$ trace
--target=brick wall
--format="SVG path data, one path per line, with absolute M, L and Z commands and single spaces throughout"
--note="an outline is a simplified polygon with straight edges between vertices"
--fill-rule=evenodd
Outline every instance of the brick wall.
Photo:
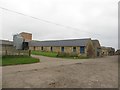
M 31 41 L 32 39 L 32 34 L 28 33 L 25 33 L 23 32 L 19 34 L 23 37 L 23 39 L 26 41 Z

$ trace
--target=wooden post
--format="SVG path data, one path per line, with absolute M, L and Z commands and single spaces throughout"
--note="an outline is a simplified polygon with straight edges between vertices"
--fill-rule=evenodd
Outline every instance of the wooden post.
M 29 50 L 29 56 L 31 56 L 31 50 Z
M 20 57 L 20 50 L 18 50 L 18 54 Z
M 5 55 L 7 55 L 7 50 L 5 50 Z

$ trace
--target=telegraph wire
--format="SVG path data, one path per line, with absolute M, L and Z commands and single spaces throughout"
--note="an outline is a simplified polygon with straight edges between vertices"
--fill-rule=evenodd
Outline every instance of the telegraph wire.
M 76 28 L 69 26 L 64 25 L 53 22 L 46 20 L 35 17 L 30 15 L 26 15 L 26 14 L 15 11 L 2 7 L 0 7 L 2 9 L 6 11 L 12 12 L 15 13 L 28 17 L 38 20 L 48 23 L 56 25 L 61 27 L 68 28 L 74 30 L 79 30 L 87 33 L 93 35 L 93 33 L 89 32 L 84 30 L 84 31 L 77 28 Z M 94 35 L 101 36 L 100 34 L 95 34 L 94 32 Z

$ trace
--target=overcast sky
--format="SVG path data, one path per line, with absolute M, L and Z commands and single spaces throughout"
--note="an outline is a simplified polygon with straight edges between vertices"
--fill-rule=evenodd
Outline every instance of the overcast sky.
M 15 13 L 0 9 L 0 29 L 2 33 L 2 35 L 0 35 L 0 39 L 12 40 L 12 35 L 17 33 L 24 32 L 29 32 L 33 34 L 33 39 L 36 40 L 55 40 L 64 39 L 87 38 L 98 39 L 100 42 L 102 46 L 109 46 L 113 47 L 117 49 L 118 47 L 118 0 L 0 0 L 0 7 L 6 8 L 14 11 L 45 20 L 56 23 L 57 24 L 63 25 L 67 27 L 65 27 L 64 27 L 50 23 L 42 22 L 44 21 L 34 19 L 27 16 L 25 16 Z M 73 28 L 66 28 L 68 27 L 67 26 L 68 26 Z M 78 29 L 74 29 L 74 28 L 76 28 Z

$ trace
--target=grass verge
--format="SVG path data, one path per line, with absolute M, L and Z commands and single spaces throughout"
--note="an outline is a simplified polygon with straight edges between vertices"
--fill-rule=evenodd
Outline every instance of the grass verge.
M 38 51 L 32 51 L 31 54 L 36 55 L 40 55 L 50 57 L 60 58 L 71 59 L 88 59 L 88 57 L 84 56 L 79 56 L 81 57 L 75 56 L 71 56 L 65 53 L 63 53 L 59 54 L 54 52 L 50 52 Z
M 35 55 L 39 55 L 51 57 L 57 57 L 57 53 L 53 52 L 46 52 L 36 51 L 32 51 L 31 54 Z
M 1 62 L 2 66 L 13 65 L 24 64 L 28 64 L 35 63 L 39 62 L 39 59 L 33 58 L 29 56 L 3 56 L 2 59 L 2 64 Z

